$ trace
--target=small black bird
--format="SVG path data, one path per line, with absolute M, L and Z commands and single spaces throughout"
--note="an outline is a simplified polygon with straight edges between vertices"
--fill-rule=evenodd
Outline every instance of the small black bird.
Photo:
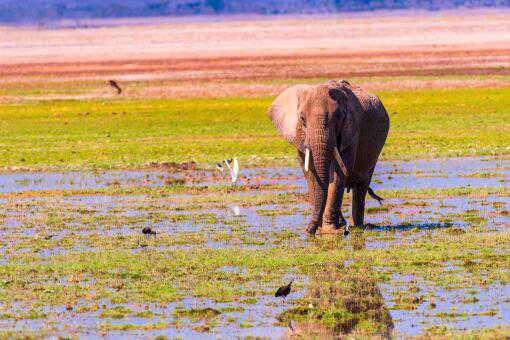
M 289 285 L 283 286 L 279 288 L 278 289 L 275 294 L 275 297 L 281 297 L 285 298 L 291 291 L 291 284 L 292 284 L 294 280 L 290 280 L 292 281 L 288 284 Z
M 151 227 L 147 226 L 142 229 L 142 233 L 145 235 L 155 235 L 157 234 L 156 231 L 152 230 Z
M 120 95 L 122 91 L 122 90 L 119 85 L 118 85 L 116 81 L 112 80 L 109 80 L 108 83 L 110 86 L 116 89 L 118 94 Z

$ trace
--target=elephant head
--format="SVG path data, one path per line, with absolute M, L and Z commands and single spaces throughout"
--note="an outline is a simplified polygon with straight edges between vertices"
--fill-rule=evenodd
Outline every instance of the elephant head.
M 345 182 L 354 165 L 358 133 L 357 129 L 356 114 L 359 110 L 359 103 L 347 83 L 331 82 L 317 86 L 292 87 L 283 92 L 275 101 L 269 112 L 269 116 L 287 140 L 296 146 L 305 157 L 304 171 L 311 171 L 313 175 L 313 207 L 312 218 L 308 228 L 309 234 L 314 234 L 321 222 L 328 194 L 328 186 L 333 176 L 344 176 Z M 343 169 L 343 175 L 334 169 Z

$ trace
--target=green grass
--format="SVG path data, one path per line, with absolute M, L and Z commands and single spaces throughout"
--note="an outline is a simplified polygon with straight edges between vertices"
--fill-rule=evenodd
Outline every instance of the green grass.
M 494 229 L 493 220 L 482 210 L 462 209 L 422 221 L 421 210 L 434 209 L 436 205 L 422 200 L 449 197 L 468 197 L 481 203 L 486 197 L 508 197 L 508 187 L 395 190 L 381 190 L 382 197 L 403 199 L 402 207 L 414 206 L 417 216 L 398 212 L 399 227 L 385 231 L 352 229 L 350 238 L 320 238 L 302 241 L 302 226 L 293 226 L 293 230 L 252 231 L 246 217 L 229 218 L 213 211 L 226 209 L 226 204 L 238 203 L 242 208 L 261 206 L 252 211 L 271 225 L 282 215 L 309 213 L 294 205 L 303 202 L 303 196 L 279 191 L 296 189 L 291 185 L 268 184 L 259 187 L 214 185 L 190 188 L 178 182 L 159 187 L 148 187 L 112 185 L 101 189 L 65 190 L 1 194 L 4 203 L 1 220 L 15 211 L 22 225 L 15 233 L 6 227 L 0 249 L 4 255 L 0 265 L 0 318 L 10 321 L 35 319 L 47 325 L 35 336 L 54 335 L 54 312 L 63 308 L 71 313 L 92 313 L 101 332 L 185 328 L 203 332 L 211 331 L 223 317 L 242 328 L 258 326 L 256 321 L 228 314 L 254 310 L 290 276 L 296 279 L 294 291 L 306 292 L 303 298 L 289 301 L 287 311 L 307 311 L 305 320 L 333 332 L 367 335 L 386 332 L 389 322 L 386 308 L 403 310 L 436 305 L 435 291 L 472 288 L 474 296 L 460 302 L 475 304 L 479 288 L 509 283 L 509 231 Z M 265 113 L 273 98 L 182 99 L 121 99 L 69 101 L 28 101 L 16 104 L 0 104 L 0 164 L 4 167 L 17 166 L 35 169 L 139 168 L 150 162 L 181 162 L 194 160 L 206 166 L 231 155 L 239 157 L 243 165 L 295 164 L 295 151 L 279 137 Z M 383 155 L 384 159 L 406 159 L 479 155 L 510 156 L 510 89 L 433 89 L 379 92 L 391 118 L 391 131 Z M 462 332 L 441 325 L 427 329 L 427 336 L 458 338 L 484 336 L 502 337 L 508 335 L 509 327 Z M 63 204 L 61 198 L 80 195 L 129 199 L 106 213 L 87 207 L 87 203 Z M 83 93 L 96 86 L 91 82 L 72 89 L 66 84 L 43 89 L 10 89 L 4 94 L 21 95 Z M 386 307 L 377 287 L 383 284 L 400 285 L 398 277 L 413 277 L 418 281 L 393 296 Z M 369 207 L 367 219 L 395 215 L 400 206 Z M 324 263 L 339 265 L 352 260 L 328 280 L 321 276 Z M 181 305 L 186 297 L 225 305 L 221 308 Z M 158 237 L 144 237 L 139 230 L 147 223 L 160 224 Z M 30 328 L 0 332 L 0 337 L 32 336 Z M 438 308 L 426 313 L 457 319 L 464 315 Z M 404 228 L 422 223 L 439 226 L 428 230 Z M 198 231 L 180 230 L 189 222 L 201 227 Z M 505 202 L 496 202 L 498 213 L 507 214 Z M 462 229 L 448 223 L 466 221 L 469 227 Z M 146 324 L 132 323 L 131 317 L 146 318 Z M 333 288 L 339 294 L 330 300 L 328 294 Z M 224 267 L 241 268 L 233 272 L 223 271 Z M 395 225 L 384 217 L 381 225 Z M 21 213 L 37 210 L 37 216 Z M 444 270 L 453 265 L 459 270 Z M 275 211 L 265 207 L 274 204 Z M 416 288 L 426 283 L 424 290 Z
M 54 168 L 65 169 L 141 167 L 150 162 L 183 161 L 194 160 L 207 166 L 226 157 L 238 156 L 243 164 L 259 164 L 294 163 L 295 151 L 279 137 L 265 113 L 273 98 L 226 98 L 220 99 L 167 100 L 47 101 L 0 105 L 0 126 L 3 133 L 0 137 L 0 163 L 5 167 L 15 166 L 35 169 Z M 510 151 L 510 89 L 463 89 L 392 91 L 378 93 L 390 114 L 391 124 L 389 139 L 383 151 L 383 159 L 395 159 L 487 155 L 508 155 Z
M 112 210 L 97 209 L 71 192 L 54 192 L 54 198 L 43 196 L 22 200 L 15 195 L 2 197 L 5 201 L 0 212 L 0 220 L 14 213 L 23 225 L 14 231 L 4 228 L 0 246 L 3 261 L 0 265 L 0 318 L 7 322 L 33 319 L 50 327 L 40 334 L 60 334 L 54 329 L 55 311 L 66 309 L 65 315 L 94 318 L 98 329 L 107 333 L 117 331 L 187 328 L 202 332 L 216 331 L 219 324 L 228 318 L 240 328 L 258 326 L 258 321 L 244 318 L 236 313 L 249 314 L 262 306 L 270 311 L 282 302 L 272 298 L 276 288 L 291 277 L 295 279 L 292 291 L 305 293 L 303 297 L 289 296 L 282 320 L 294 319 L 297 329 L 303 320 L 328 332 L 367 336 L 386 333 L 391 322 L 386 309 L 406 310 L 434 304 L 440 297 L 435 291 L 469 289 L 478 294 L 479 289 L 505 285 L 510 281 L 509 256 L 510 233 L 505 229 L 491 230 L 491 225 L 470 224 L 464 229 L 446 226 L 429 230 L 420 229 L 379 231 L 352 228 L 350 237 L 323 237 L 302 240 L 303 226 L 293 225 L 283 231 L 272 227 L 275 216 L 268 213 L 258 217 L 270 227 L 264 230 L 250 230 L 246 218 L 225 216 L 226 203 L 242 202 L 254 211 L 270 212 L 256 205 L 277 204 L 277 210 L 286 211 L 292 206 L 297 214 L 302 210 L 294 205 L 301 197 L 293 193 L 226 192 L 219 186 L 211 188 L 207 195 L 197 194 L 178 198 L 171 188 L 135 189 Z M 426 207 L 435 207 L 442 197 L 466 197 L 476 205 L 494 196 L 508 197 L 508 187 L 488 188 L 468 188 L 385 191 L 386 198 L 404 198 L 412 216 L 399 216 L 401 223 L 420 223 L 422 216 L 417 211 L 424 206 L 422 198 L 434 198 Z M 439 222 L 447 216 L 458 222 L 467 217 L 485 217 L 490 213 L 461 204 L 455 213 L 445 212 L 428 222 Z M 401 277 L 413 277 L 413 281 L 393 295 L 390 306 L 386 306 L 380 294 L 380 284 L 399 286 Z M 139 232 L 146 221 L 155 224 L 159 234 L 155 237 L 145 237 Z M 447 320 L 462 319 L 464 314 L 454 314 L 454 310 L 443 310 L 439 306 L 428 314 L 451 313 Z M 332 263 L 341 270 L 326 281 L 324 267 Z M 400 206 L 390 205 L 388 211 L 374 211 L 370 218 L 391 214 Z M 123 192 L 99 191 L 89 195 L 121 197 Z M 185 218 L 183 211 L 198 203 L 202 208 Z M 188 231 L 183 229 L 192 220 L 200 230 Z M 207 244 L 208 239 L 222 243 L 221 247 Z M 500 210 L 506 207 L 502 202 L 491 203 Z M 31 335 L 29 326 L 25 326 L 21 335 Z M 189 297 L 201 302 L 184 305 Z M 133 323 L 132 317 L 143 318 L 143 323 Z M 78 331 L 68 324 L 70 336 Z M 444 329 L 430 329 L 434 333 L 451 331 Z M 508 329 L 492 330 L 508 335 Z M 246 247 L 242 244 L 257 244 L 259 247 Z M 457 270 L 444 270 L 451 266 L 462 268 Z M 14 334 L 0 331 L 0 337 Z M 74 196 L 72 201 L 59 199 Z M 164 226 L 157 226 L 162 221 L 169 222 Z M 228 272 L 225 267 L 237 269 Z
M 304 298 L 299 306 L 285 311 L 279 315 L 279 321 L 285 324 L 292 320 L 297 320 L 297 327 L 302 329 L 300 335 L 307 338 L 333 338 L 339 334 L 348 334 L 354 338 L 379 334 L 389 335 L 394 325 L 376 281 L 366 268 L 347 267 L 332 263 L 324 266 L 313 277 L 312 282 Z

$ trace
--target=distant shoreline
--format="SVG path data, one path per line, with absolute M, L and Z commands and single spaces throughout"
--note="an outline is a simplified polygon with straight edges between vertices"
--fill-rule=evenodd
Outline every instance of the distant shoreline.
M 495 7 L 461 7 L 435 10 L 423 9 L 383 9 L 356 11 L 343 11 L 327 13 L 299 13 L 277 14 L 240 13 L 211 15 L 211 14 L 155 16 L 148 16 L 113 18 L 85 18 L 63 19 L 52 19 L 28 21 L 10 22 L 4 22 L 0 21 L 0 27 L 11 28 L 66 29 L 74 29 L 129 26 L 155 26 L 169 24 L 189 24 L 253 21 L 305 19 L 355 19 L 375 17 L 379 18 L 383 17 L 410 16 L 408 15 L 427 17 L 440 17 L 455 14 L 464 14 L 468 15 L 475 14 L 503 14 L 506 12 L 510 17 L 510 7 L 503 6 Z

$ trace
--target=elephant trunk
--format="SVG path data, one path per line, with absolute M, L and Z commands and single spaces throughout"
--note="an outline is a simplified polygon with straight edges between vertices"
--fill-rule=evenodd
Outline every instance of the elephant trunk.
M 333 147 L 328 129 L 320 128 L 311 133 L 307 144 L 309 145 L 311 152 L 311 161 L 313 164 L 315 185 L 314 186 L 313 208 L 311 225 L 309 227 L 309 233 L 314 234 L 318 227 L 322 222 L 322 218 L 327 199 L 327 194 L 329 182 L 330 169 Z

